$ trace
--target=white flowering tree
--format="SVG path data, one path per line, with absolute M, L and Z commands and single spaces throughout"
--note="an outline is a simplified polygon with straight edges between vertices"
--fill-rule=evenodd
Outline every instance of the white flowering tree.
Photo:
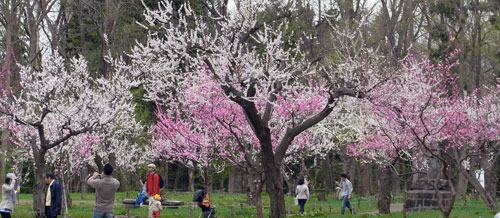
M 118 76 L 110 80 L 93 78 L 86 68 L 87 64 L 82 58 L 73 58 L 70 63 L 65 63 L 63 58 L 55 55 L 44 59 L 40 68 L 21 67 L 20 74 L 21 94 L 12 97 L 10 101 L 0 100 L 0 112 L 8 124 L 10 129 L 14 134 L 12 139 L 34 162 L 36 183 L 34 189 L 34 208 L 36 217 L 43 217 L 44 204 L 43 195 L 44 184 L 43 175 L 47 169 L 47 164 L 54 164 L 62 158 L 68 158 L 71 166 L 65 166 L 64 171 L 76 169 L 97 153 L 106 154 L 113 153 L 118 156 L 117 165 L 124 166 L 130 166 L 130 160 L 136 160 L 133 153 L 139 149 L 137 145 L 127 143 L 127 139 L 135 134 L 141 126 L 137 124 L 133 117 L 134 106 L 131 102 L 132 96 L 129 91 L 131 83 Z M 101 142 L 106 142 L 108 146 L 103 149 Z
M 344 96 L 362 98 L 369 89 L 380 81 L 376 76 L 383 64 L 382 58 L 371 49 L 366 48 L 361 40 L 362 31 L 333 31 L 332 43 L 334 51 L 334 63 L 323 62 L 321 57 L 312 59 L 301 47 L 304 43 L 300 40 L 293 42 L 286 37 L 287 25 L 296 9 L 297 2 L 291 0 L 286 4 L 274 5 L 268 1 L 256 1 L 242 0 L 237 2 L 234 15 L 224 10 L 228 7 L 212 7 L 207 4 L 209 15 L 203 18 L 197 15 L 188 5 L 184 5 L 179 9 L 175 9 L 172 1 L 162 1 L 157 10 L 146 9 L 144 28 L 150 28 L 147 42 L 134 48 L 130 55 L 131 64 L 118 61 L 116 65 L 124 72 L 131 73 L 143 82 L 147 93 L 147 98 L 173 110 L 193 96 L 192 89 L 198 81 L 205 81 L 208 76 L 219 88 L 221 94 L 241 107 L 246 120 L 260 147 L 260 156 L 266 179 L 266 186 L 271 198 L 270 217 L 283 217 L 285 213 L 282 179 L 280 170 L 287 152 L 295 138 L 325 118 L 333 111 L 338 99 Z M 274 119 L 283 115 L 287 118 L 280 121 L 280 133 L 273 137 Z M 260 21 L 257 16 L 266 9 L 273 10 L 274 17 Z M 319 107 L 308 111 L 307 99 L 320 98 Z M 308 42 L 315 42 L 315 37 L 303 37 Z

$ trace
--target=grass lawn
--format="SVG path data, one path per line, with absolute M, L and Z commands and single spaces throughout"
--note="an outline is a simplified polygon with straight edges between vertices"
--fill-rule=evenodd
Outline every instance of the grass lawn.
M 222 218 L 231 218 L 231 207 L 233 207 L 234 217 L 256 217 L 255 207 L 246 206 L 246 194 L 211 193 L 211 199 L 213 204 L 217 209 L 217 217 Z M 303 215 L 298 215 L 299 206 L 294 206 L 292 197 L 286 197 L 286 204 L 290 206 L 292 217 L 340 217 L 339 213 L 341 205 L 341 201 L 329 196 L 327 202 L 318 202 L 316 196 L 313 195 L 311 201 L 307 202 L 305 209 L 307 213 Z M 469 200 L 467 209 L 461 209 L 463 201 L 457 201 L 450 217 L 459 218 L 491 218 L 497 213 L 487 209 L 481 200 Z M 85 194 L 83 200 L 80 193 L 72 193 L 73 206 L 69 211 L 70 217 L 75 218 L 90 218 L 92 214 L 94 195 L 93 193 Z M 161 214 L 161 217 L 169 217 L 184 218 L 188 217 L 188 209 L 187 205 L 192 202 L 192 193 L 188 192 L 172 192 L 168 194 L 170 200 L 179 200 L 185 202 L 185 206 L 177 209 L 164 209 Z M 397 212 L 385 215 L 375 214 L 367 214 L 368 211 L 377 211 L 376 202 L 372 200 L 372 207 L 369 207 L 369 200 L 362 200 L 360 204 L 360 208 L 357 208 L 358 198 L 352 198 L 351 203 L 356 209 L 357 215 L 346 215 L 349 217 L 366 218 L 375 217 L 402 217 L 402 212 Z M 17 207 L 12 217 L 27 218 L 33 217 L 32 206 L 32 194 L 20 194 L 20 203 Z M 126 208 L 120 203 L 123 198 L 135 198 L 136 193 L 130 192 L 128 196 L 125 192 L 116 193 L 115 215 L 126 215 Z M 441 217 L 440 211 L 428 211 L 426 212 L 420 212 L 408 213 L 406 217 L 413 218 L 428 218 Z M 147 217 L 148 212 L 146 206 L 138 209 L 130 209 L 131 215 L 139 217 Z M 269 212 L 269 200 L 268 196 L 264 194 L 263 198 L 264 204 L 265 218 Z M 193 210 L 193 217 L 198 217 L 201 211 L 198 207 Z M 244 204 L 242 213 L 240 210 L 240 203 Z M 332 213 L 329 208 L 330 202 L 332 207 Z

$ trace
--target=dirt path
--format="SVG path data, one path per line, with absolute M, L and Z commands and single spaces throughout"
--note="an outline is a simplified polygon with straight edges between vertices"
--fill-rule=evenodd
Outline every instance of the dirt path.
M 403 210 L 403 203 L 393 203 L 392 205 L 391 203 L 390 210 L 392 212 L 399 212 Z M 364 212 L 364 214 L 376 214 L 378 213 L 378 209 L 377 211 L 372 211 Z

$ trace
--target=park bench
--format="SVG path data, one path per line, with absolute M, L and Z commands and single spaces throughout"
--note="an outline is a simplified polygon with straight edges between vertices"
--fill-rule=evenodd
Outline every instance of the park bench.
M 184 205 L 184 203 L 183 201 L 179 201 L 165 200 L 167 201 L 162 201 L 162 207 L 167 208 L 171 208 L 176 209 L 179 207 Z M 130 214 L 130 208 L 132 208 L 135 206 L 136 202 L 136 200 L 134 199 L 123 199 L 122 202 L 125 206 L 127 211 L 126 215 L 129 216 Z M 149 205 L 149 203 L 147 199 L 146 201 L 144 201 L 143 205 Z

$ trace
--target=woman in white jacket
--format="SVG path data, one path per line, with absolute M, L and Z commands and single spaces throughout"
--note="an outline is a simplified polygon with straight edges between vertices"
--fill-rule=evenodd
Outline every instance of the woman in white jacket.
M 304 212 L 304 208 L 305 204 L 309 198 L 309 190 L 307 186 L 308 185 L 304 183 L 304 179 L 302 178 L 301 177 L 298 181 L 298 185 L 296 189 L 296 198 L 298 199 L 298 203 L 300 207 L 300 212 L 301 214 Z
M 10 173 L 6 176 L 5 182 L 2 186 L 2 200 L 0 204 L 0 213 L 2 218 L 11 218 L 11 213 L 13 212 L 15 205 L 15 196 L 16 192 L 15 190 L 16 178 L 14 174 Z

